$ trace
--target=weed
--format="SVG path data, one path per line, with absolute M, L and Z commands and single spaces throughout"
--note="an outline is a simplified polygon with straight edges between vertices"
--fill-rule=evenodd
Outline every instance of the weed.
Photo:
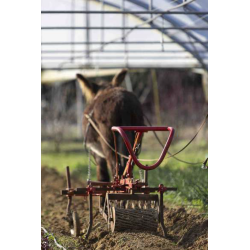
M 201 164 L 196 166 L 191 165 L 187 165 L 177 161 L 172 158 L 167 158 L 161 165 L 161 166 L 152 171 L 149 171 L 149 186 L 157 186 L 161 183 L 168 187 L 177 187 L 178 191 L 176 192 L 167 192 L 164 197 L 167 202 L 178 205 L 184 205 L 196 207 L 206 211 L 208 204 L 208 170 L 201 170 Z M 42 142 L 42 165 L 55 168 L 60 172 L 64 172 L 66 166 L 70 166 L 72 176 L 76 176 L 86 180 L 88 172 L 88 156 L 85 152 L 81 143 L 68 143 L 63 143 L 61 147 L 61 152 L 57 153 L 53 150 L 53 148 L 49 142 Z M 207 144 L 203 141 L 199 141 L 201 142 L 195 143 L 177 156 L 181 159 L 192 162 L 200 162 L 204 161 L 207 155 Z M 152 147 L 148 144 L 146 144 L 145 148 L 143 148 L 139 158 L 155 159 L 159 157 L 162 148 L 156 146 Z M 184 146 L 187 142 L 185 141 L 181 141 L 170 147 L 171 153 L 174 153 Z M 96 181 L 96 170 L 94 164 L 91 164 L 91 179 Z M 137 167 L 134 168 L 134 177 L 138 179 L 140 175 Z M 153 163 L 148 162 L 149 165 Z

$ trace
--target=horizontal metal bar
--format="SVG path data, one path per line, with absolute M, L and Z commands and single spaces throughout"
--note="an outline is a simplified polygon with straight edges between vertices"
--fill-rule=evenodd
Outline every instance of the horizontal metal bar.
M 174 69 L 178 68 L 187 69 L 191 69 L 195 68 L 198 69 L 202 69 L 204 68 L 199 65 L 195 66 L 195 65 L 190 66 L 184 65 L 173 66 L 159 65 L 157 67 L 150 65 L 142 65 L 138 66 L 128 65 L 121 64 L 123 65 L 119 65 L 115 64 L 117 65 L 107 65 L 109 66 L 100 65 L 99 64 L 98 69 L 120 69 L 125 67 L 128 69 L 151 69 L 160 69 L 158 68 L 165 69 Z M 46 67 L 42 66 L 41 69 L 42 71 L 51 70 L 59 71 L 68 70 L 74 70 L 91 69 L 95 69 L 96 71 L 96 66 L 88 64 L 82 64 L 81 66 L 63 67 Z
M 204 11 L 200 12 L 194 11 L 185 12 L 181 11 L 175 11 L 171 12 L 167 11 L 95 11 L 91 10 L 75 11 L 62 11 L 64 10 L 58 11 L 45 10 L 40 12 L 42 13 L 40 14 L 166 14 L 183 15 L 205 15 L 209 13 Z
M 76 53 L 127 53 L 125 54 L 132 53 L 191 53 L 187 51 L 175 50 L 164 50 L 166 51 L 160 50 L 123 50 L 119 50 L 101 51 L 95 51 L 77 50 L 72 51 L 68 50 L 44 50 L 40 52 L 43 54 L 54 54 L 61 53 L 59 54 Z M 197 51 L 193 51 L 193 52 L 202 53 L 208 53 L 208 51 L 201 50 L 203 51 L 198 50 Z
M 92 42 L 41 42 L 41 45 L 101 45 L 106 43 L 104 42 L 102 42 L 94 41 Z M 162 41 L 164 42 L 156 41 L 122 41 L 118 42 L 112 42 L 112 44 L 122 44 L 120 45 L 129 44 L 176 44 L 176 42 L 172 41 Z M 209 42 L 207 41 L 203 42 L 191 41 L 187 41 L 183 42 L 178 42 L 178 44 L 206 44 Z
M 114 183 L 112 182 L 95 181 L 88 181 L 88 185 L 95 186 L 110 186 Z
M 161 57 L 163 58 L 157 57 L 127 57 L 129 58 L 121 57 L 102 57 L 96 58 L 90 57 L 89 59 L 97 61 L 102 60 L 174 60 L 193 59 L 197 59 L 194 57 Z M 45 60 L 69 60 L 72 58 L 70 57 L 43 57 L 40 59 Z M 87 59 L 87 56 L 86 58 L 83 59 Z M 74 59 L 77 60 L 77 58 Z
M 126 30 L 130 29 L 137 30 L 206 30 L 209 28 L 207 27 L 161 27 L 157 28 L 153 27 L 115 27 L 105 27 L 99 26 L 101 27 L 93 26 L 87 27 L 71 26 L 73 27 L 65 26 L 45 26 L 40 28 L 43 30 L 86 30 L 84 29 L 93 30 Z
M 156 194 L 157 195 L 145 194 L 108 194 L 108 199 L 111 200 L 147 200 L 158 201 L 158 195 Z M 140 189 L 143 190 L 145 190 L 145 188 Z M 159 189 L 158 187 L 157 189 Z
M 126 59 L 124 56 L 118 57 L 114 57 L 110 56 L 112 57 L 90 57 L 91 60 L 126 60 L 139 60 L 141 59 L 146 60 L 144 59 L 153 60 L 159 60 L 182 59 L 194 59 L 195 57 L 186 56 L 182 57 L 172 57 L 174 56 L 168 57 L 170 56 L 164 57 L 154 57 L 138 56 L 136 57 L 130 56 Z M 67 59 L 71 59 L 71 57 L 42 57 L 42 60 L 49 60 L 47 59 L 56 60 Z M 86 57 L 85 59 L 87 59 Z

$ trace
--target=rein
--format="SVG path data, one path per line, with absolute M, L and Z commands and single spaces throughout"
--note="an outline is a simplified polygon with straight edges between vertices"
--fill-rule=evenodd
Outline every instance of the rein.
M 110 145 L 100 131 L 94 122 L 92 118 L 91 118 L 93 114 L 93 109 L 89 114 L 85 114 L 86 119 L 87 117 L 88 122 L 86 130 L 86 135 L 84 139 L 84 143 L 86 148 L 87 134 L 89 127 L 90 123 L 92 126 L 99 135 L 106 145 L 114 152 L 116 152 L 114 148 Z M 201 125 L 193 138 L 180 150 L 174 154 L 171 154 L 168 152 L 171 155 L 165 158 L 167 159 L 173 157 L 174 159 L 182 162 L 188 164 L 197 165 L 202 163 L 204 162 L 200 162 L 194 163 L 186 162 L 175 157 L 175 155 L 179 154 L 180 153 L 190 145 L 191 143 L 196 137 L 205 123 L 208 117 L 208 114 L 203 121 Z M 159 159 L 137 159 L 140 161 L 148 162 L 152 161 L 156 161 Z M 126 159 L 129 159 L 129 157 L 124 155 L 119 152 L 117 152 L 117 154 Z

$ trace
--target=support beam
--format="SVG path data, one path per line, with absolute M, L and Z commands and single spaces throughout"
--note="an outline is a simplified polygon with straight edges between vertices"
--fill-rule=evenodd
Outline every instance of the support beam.
M 141 44 L 163 44 L 161 43 L 163 42 L 155 41 L 126 41 L 126 44 L 136 44 L 134 45 Z M 87 42 L 84 41 L 80 42 L 75 42 L 72 44 L 77 45 L 87 45 L 85 44 L 94 45 L 102 45 L 106 43 L 107 42 L 102 41 L 102 42 L 97 41 Z M 73 43 L 71 42 L 41 42 L 41 44 L 42 46 L 47 45 L 70 45 Z M 201 43 L 206 44 L 209 42 L 207 41 L 202 42 L 192 41 L 182 41 L 184 42 L 179 42 L 179 44 L 199 44 Z M 166 44 L 176 44 L 176 42 L 172 41 L 164 41 L 163 43 Z M 124 44 L 124 42 L 123 41 L 117 42 L 112 42 L 112 44 Z
M 69 26 L 44 26 L 40 28 L 43 30 L 82 30 L 86 29 L 86 30 L 90 29 L 88 30 L 123 30 L 123 29 L 127 30 L 131 29 L 136 30 L 184 30 L 182 31 L 189 30 L 208 30 L 208 27 L 195 27 L 197 26 L 191 27 L 156 27 L 115 27 L 116 26 L 112 27 L 92 26 L 88 27 L 82 26 L 73 26 L 75 27 Z
M 56 11 L 44 10 L 46 11 L 41 11 L 41 14 L 159 14 L 178 15 L 205 15 L 209 13 L 207 12 L 189 11 L 190 12 L 178 11 L 173 11 L 169 12 L 163 11 L 151 11 L 153 10 L 145 11 L 125 11 L 127 10 L 121 11 L 96 11 L 92 10 L 80 11 Z
M 141 53 L 145 54 L 150 53 L 171 53 L 189 53 L 188 51 L 182 50 L 164 50 L 166 51 L 158 50 L 128 50 L 128 53 Z M 71 51 L 65 50 L 44 50 L 40 52 L 43 54 L 58 54 L 56 53 L 64 54 L 71 53 Z M 112 50 L 96 51 L 92 50 L 91 53 L 125 53 L 124 50 Z M 89 51 L 85 50 L 75 50 L 74 53 L 85 53 Z M 200 51 L 195 51 L 193 52 L 200 53 L 207 53 L 209 52 L 202 50 L 198 50 Z M 90 53 L 90 50 L 89 52 Z

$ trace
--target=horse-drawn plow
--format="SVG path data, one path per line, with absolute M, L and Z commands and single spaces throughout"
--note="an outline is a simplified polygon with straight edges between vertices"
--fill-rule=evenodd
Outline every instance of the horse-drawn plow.
M 164 224 L 163 209 L 164 209 L 163 200 L 163 193 L 169 191 L 176 191 L 177 189 L 173 187 L 165 187 L 162 183 L 157 187 L 150 187 L 148 184 L 148 171 L 155 169 L 161 164 L 165 157 L 172 141 L 174 134 L 174 129 L 169 127 L 123 126 L 121 127 L 112 127 L 115 148 L 116 162 L 116 172 L 113 181 L 107 182 L 94 181 L 88 180 L 87 187 L 72 188 L 71 183 L 69 166 L 66 168 L 67 188 L 61 191 L 62 195 L 68 196 L 67 215 L 73 235 L 77 236 L 81 234 L 80 229 L 80 221 L 76 211 L 71 211 L 72 200 L 73 196 L 79 196 L 88 197 L 89 205 L 89 225 L 85 237 L 87 238 L 91 232 L 93 221 L 93 196 L 99 197 L 99 210 L 106 222 L 111 232 L 120 231 L 130 229 L 156 232 L 159 222 L 165 237 L 166 233 Z M 150 166 L 141 164 L 137 158 L 138 152 L 143 134 L 149 131 L 169 131 L 169 136 L 161 154 L 157 162 Z M 120 134 L 127 148 L 129 155 L 126 166 L 122 175 L 119 175 L 118 154 L 115 132 Z M 144 176 L 143 180 L 134 179 L 133 172 L 134 165 L 138 166 L 140 169 L 144 170 Z M 133 148 L 126 134 L 126 131 L 135 131 L 135 137 Z

